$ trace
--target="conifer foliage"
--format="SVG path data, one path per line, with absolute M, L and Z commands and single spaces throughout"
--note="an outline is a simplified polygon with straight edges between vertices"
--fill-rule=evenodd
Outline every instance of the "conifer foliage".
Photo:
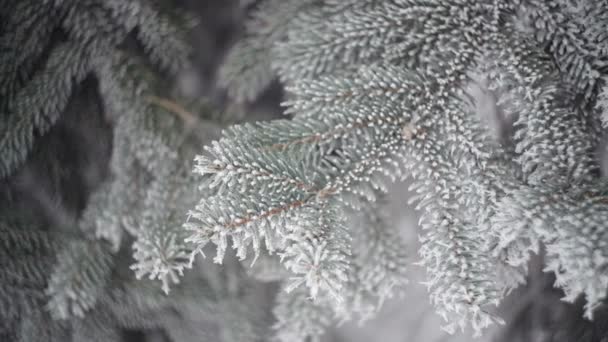
M 390 289 L 383 281 L 399 285 L 404 279 L 385 277 L 403 269 L 403 247 L 381 242 L 391 240 L 388 226 L 366 241 L 378 241 L 382 263 L 355 262 L 369 252 L 354 241 L 362 234 L 353 227 L 353 212 L 369 211 L 366 217 L 373 217 L 378 201 L 393 180 L 410 179 L 421 218 L 421 263 L 426 267 L 431 301 L 446 321 L 446 331 L 471 327 L 477 335 L 494 322 L 503 321 L 493 312 L 506 292 L 522 282 L 530 254 L 546 250 L 546 270 L 556 273 L 555 285 L 563 290 L 569 302 L 584 296 L 586 303 L 585 317 L 592 319 L 594 308 L 604 300 L 608 283 L 606 183 L 600 175 L 600 160 L 597 155 L 605 118 L 605 89 L 598 100 L 608 69 L 608 40 L 606 34 L 608 3 L 561 0 L 450 0 L 266 1 L 254 8 L 243 39 L 236 43 L 219 76 L 237 101 L 251 100 L 272 78 L 278 78 L 286 88 L 285 112 L 294 118 L 231 127 L 198 158 L 195 171 L 204 176 L 203 187 L 215 193 L 198 203 L 185 227 L 192 234 L 188 240 L 201 247 L 209 243 L 217 245 L 217 263 L 231 243 L 243 259 L 252 248 L 255 261 L 263 248 L 276 255 L 291 274 L 284 288 L 294 296 L 312 296 L 311 304 L 282 293 L 277 310 L 279 338 L 286 342 L 321 333 L 323 305 L 333 308 L 335 317 L 353 302 L 347 291 L 353 284 Z M 473 85 L 494 98 L 495 110 L 479 113 L 477 99 L 469 90 Z M 487 121 L 502 121 L 508 129 L 501 133 L 492 130 Z M 359 280 L 362 268 L 370 268 L 373 276 Z M 376 231 L 377 221 L 362 229 Z M 301 308 L 294 313 L 284 307 Z
M 10 181 L 21 177 L 21 170 L 41 158 L 54 159 L 53 166 L 38 174 L 50 180 L 71 166 L 59 163 L 61 150 L 41 144 L 83 88 L 92 88 L 104 119 L 96 119 L 93 110 L 83 122 L 108 121 L 112 127 L 109 177 L 93 187 L 83 209 L 76 213 L 75 218 L 53 222 L 36 219 L 40 214 L 15 202 L 12 188 L 3 188 L 0 215 L 1 268 L 0 273 L 0 341 L 122 341 L 125 330 L 160 331 L 173 341 L 199 341 L 202 337 L 211 340 L 240 341 L 261 336 L 265 323 L 252 324 L 254 319 L 263 320 L 265 316 L 247 304 L 251 301 L 249 289 L 256 286 L 235 269 L 207 270 L 200 264 L 168 297 L 154 280 L 159 280 L 166 292 L 170 283 L 178 281 L 184 267 L 190 266 L 190 249 L 184 241 L 186 236 L 180 228 L 188 208 L 196 204 L 196 177 L 191 171 L 195 153 L 216 128 L 213 111 L 198 103 L 191 103 L 200 113 L 192 114 L 178 104 L 179 94 L 172 91 L 171 78 L 190 64 L 185 35 L 195 22 L 181 11 L 169 12 L 175 5 L 156 1 L 72 0 L 8 0 L 0 2 L 0 76 L 0 176 Z M 58 211 L 62 211 L 61 194 L 34 189 Z M 231 320 L 239 329 L 220 323 L 219 317 Z M 231 278 L 242 279 L 230 287 L 224 286 Z M 91 110 L 86 106 L 76 110 Z
M 172 341 L 318 341 L 330 326 L 349 320 L 363 321 L 374 316 L 386 299 L 402 293 L 413 256 L 385 212 L 391 183 L 407 180 L 420 216 L 420 264 L 426 269 L 428 294 L 447 331 L 470 329 L 479 336 L 490 324 L 503 322 L 495 309 L 509 291 L 525 282 L 530 256 L 538 253 L 567 301 L 585 301 L 583 316 L 590 320 L 605 299 L 608 282 L 608 186 L 605 177 L 604 131 L 608 125 L 608 4 L 604 1 L 564 0 L 277 0 L 240 1 L 241 7 L 251 9 L 242 36 L 227 54 L 217 76 L 231 100 L 240 105 L 255 101 L 275 79 L 285 88 L 284 119 L 234 125 L 219 133 L 218 116 L 201 101 L 185 100 L 172 84 L 173 77 L 190 66 L 190 51 L 184 39 L 194 20 L 166 0 L 0 0 L 0 177 L 9 185 L 44 152 L 55 151 L 44 143 L 82 88 L 92 89 L 104 120 L 112 127 L 108 177 L 93 185 L 73 219 L 39 220 L 16 202 L 12 187 L 0 186 L 0 341 L 121 341 L 126 329 L 157 330 Z M 279 284 L 271 319 L 254 294 L 261 281 Z M 215 248 L 214 262 L 225 264 L 213 268 L 200 259 Z M 59 196 L 40 194 L 51 209 Z M 64 171 L 63 167 L 48 167 L 49 179 Z M 491 106 L 482 106 L 482 98 L 491 99 Z

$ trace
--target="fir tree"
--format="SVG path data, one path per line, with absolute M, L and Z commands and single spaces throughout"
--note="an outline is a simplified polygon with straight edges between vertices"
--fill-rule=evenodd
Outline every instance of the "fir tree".
M 255 260 L 264 250 L 277 256 L 292 276 L 286 276 L 285 294 L 281 294 L 275 313 L 279 321 L 277 335 L 283 341 L 303 340 L 307 336 L 319 336 L 332 317 L 345 318 L 343 308 L 355 303 L 348 290 L 355 284 L 377 288 L 402 283 L 403 247 L 384 245 L 378 257 L 386 262 L 367 265 L 366 250 L 354 240 L 361 236 L 353 210 L 374 218 L 378 200 L 394 180 L 410 179 L 421 218 L 421 263 L 427 268 L 430 299 L 450 331 L 470 326 L 477 335 L 494 322 L 503 322 L 492 308 L 524 280 L 530 255 L 546 248 L 545 268 L 555 274 L 555 285 L 564 291 L 567 302 L 585 298 L 585 317 L 592 318 L 594 310 L 604 300 L 608 283 L 606 241 L 606 186 L 596 152 L 600 144 L 606 107 L 604 86 L 608 56 L 606 34 L 608 6 L 603 2 L 552 0 L 467 1 L 383 0 L 337 1 L 266 1 L 261 1 L 254 10 L 243 40 L 237 43 L 221 71 L 221 80 L 236 101 L 251 101 L 276 76 L 287 90 L 286 112 L 294 118 L 231 127 L 197 159 L 196 172 L 204 176 L 203 187 L 215 193 L 199 202 L 184 228 L 192 233 L 188 240 L 201 248 L 209 243 L 217 245 L 216 262 L 220 262 L 230 243 L 243 260 L 252 248 Z M 479 113 L 474 88 L 494 98 L 495 110 Z M 378 229 L 372 224 L 362 229 L 379 232 L 366 240 L 395 242 L 388 227 Z M 360 280 L 361 268 L 397 278 L 371 276 Z M 496 131 L 486 123 L 500 120 L 507 129 Z M 305 295 L 314 298 L 313 303 L 302 300 Z
M 3 188 L 0 219 L 1 248 L 0 295 L 2 302 L 0 340 L 8 341 L 121 341 L 126 329 L 160 330 L 173 341 L 197 341 L 202 338 L 227 341 L 255 340 L 264 335 L 265 316 L 256 305 L 251 290 L 257 284 L 248 280 L 239 268 L 220 270 L 198 266 L 167 297 L 168 283 L 177 282 L 185 267 L 191 267 L 190 253 L 193 247 L 183 241 L 187 235 L 180 229 L 188 207 L 196 204 L 196 176 L 191 172 L 195 151 L 219 129 L 215 112 L 202 102 L 191 103 L 197 114 L 185 110 L 178 102 L 184 102 L 168 80 L 189 65 L 189 48 L 185 42 L 185 34 L 194 22 L 185 12 L 168 12 L 172 4 L 149 1 L 96 0 L 74 1 L 11 1 L 2 1 L 0 102 L 3 118 L 0 125 L 0 174 L 8 185 Z M 109 175 L 94 183 L 83 208 L 73 208 L 76 216 L 57 220 L 39 219 L 34 210 L 20 204 L 19 186 L 14 186 L 37 160 L 54 160 L 41 166 L 36 176 L 54 181 L 71 168 L 59 161 L 64 142 L 46 148 L 47 135 L 81 95 L 82 88 L 96 95 L 81 110 L 89 110 L 85 123 L 112 126 Z M 49 203 L 50 211 L 63 209 L 61 192 L 36 189 L 40 202 Z M 87 131 L 79 131 L 78 120 L 65 118 L 79 137 L 68 143 L 85 143 Z M 94 107 L 101 111 L 96 119 Z
M 190 101 L 176 91 L 171 78 L 190 66 L 190 51 L 183 37 L 194 22 L 170 2 L 151 0 L 0 0 L 0 175 L 4 180 L 0 201 L 0 339 L 23 341 L 120 341 L 128 329 L 159 330 L 172 341 L 318 340 L 331 325 L 354 319 L 362 321 L 373 317 L 386 299 L 403 292 L 412 251 L 407 249 L 384 212 L 391 183 L 408 179 L 420 217 L 420 264 L 426 268 L 429 298 L 450 332 L 469 327 L 478 335 L 490 324 L 504 321 L 495 309 L 507 293 L 533 278 L 538 269 L 529 267 L 531 255 L 540 254 L 548 276 L 539 284 L 551 283 L 580 308 L 554 339 L 593 338 L 604 333 L 577 329 L 580 320 L 602 317 L 608 280 L 606 242 L 608 215 L 601 135 L 608 124 L 607 47 L 608 3 L 579 0 L 278 0 L 240 1 L 240 6 L 251 10 L 242 38 L 226 56 L 217 81 L 239 105 L 255 101 L 276 78 L 284 86 L 286 119 L 234 125 L 217 136 L 222 121 L 204 101 Z M 100 146 L 99 158 L 109 165 L 107 175 L 88 175 L 86 197 L 70 200 L 57 192 L 76 171 L 64 166 L 60 152 L 80 150 L 54 140 L 58 129 L 88 140 L 76 123 L 109 126 L 108 147 Z M 21 200 L 25 192 L 18 190 L 32 178 L 43 178 L 44 187 L 32 194 L 48 217 L 39 219 Z M 253 294 L 260 280 L 278 284 L 272 319 L 266 315 L 266 303 Z M 81 99 L 89 105 L 89 119 L 69 117 Z M 211 246 L 216 246 L 214 261 L 225 265 L 215 268 L 198 260 Z M 69 201 L 72 217 L 52 212 Z M 491 106 L 481 106 L 481 98 L 490 99 Z M 514 340 L 528 336 L 506 333 Z M 241 263 L 230 258 L 232 248 Z

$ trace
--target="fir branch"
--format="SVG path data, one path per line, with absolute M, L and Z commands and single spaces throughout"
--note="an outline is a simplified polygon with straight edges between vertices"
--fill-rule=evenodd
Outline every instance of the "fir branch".
M 286 1 L 271 0 L 262 2 L 253 12 L 245 30 L 245 38 L 237 43 L 231 50 L 219 72 L 219 84 L 228 89 L 229 96 L 239 102 L 245 102 L 253 100 L 269 85 L 274 78 L 270 63 L 272 47 L 284 37 L 286 28 L 300 10 L 315 4 L 316 0 Z
M 59 117 L 66 106 L 74 89 L 86 76 L 91 70 L 91 61 L 90 50 L 68 43 L 56 47 L 51 54 L 46 64 L 47 73 L 37 74 L 16 96 L 13 102 L 8 107 L 9 114 L 0 128 L 3 136 L 0 140 L 0 151 L 1 159 L 0 176 L 5 177 L 14 171 L 26 158 L 33 145 L 35 136 L 46 133 Z
M 112 17 L 120 23 L 126 32 L 131 32 L 135 30 L 136 36 L 143 45 L 146 53 L 150 56 L 151 60 L 163 69 L 168 71 L 173 74 L 185 69 L 189 63 L 188 59 L 190 51 L 189 47 L 185 43 L 184 32 L 177 27 L 167 16 L 162 14 L 147 2 L 139 0 L 126 3 L 122 1 L 103 1 L 101 5 L 108 9 L 112 12 Z
M 107 246 L 94 243 L 84 243 L 79 241 L 68 244 L 66 249 L 58 256 L 58 262 L 52 273 L 47 290 L 47 294 L 50 298 L 48 307 L 54 317 L 61 319 L 67 319 L 73 317 L 84 317 L 85 313 L 94 306 L 98 298 L 104 290 L 112 264 L 111 255 Z
M 583 96 L 586 101 L 594 97 L 597 91 L 596 83 L 608 64 L 608 57 L 602 40 L 595 40 L 596 35 L 583 27 L 601 18 L 601 13 L 605 13 L 608 7 L 604 4 L 597 4 L 594 11 L 582 17 L 580 12 L 576 14 L 572 13 L 572 5 L 562 1 L 554 1 L 544 2 L 532 0 L 522 1 L 521 10 L 527 25 L 534 23 L 534 37 L 537 42 L 550 49 L 556 60 L 557 64 L 561 71 L 562 77 L 574 86 L 577 92 Z
M 296 292 L 288 293 L 285 291 L 281 291 L 278 296 L 277 303 L 274 310 L 274 314 L 278 320 L 273 327 L 276 332 L 274 339 L 281 342 L 294 341 L 304 341 L 308 339 L 312 341 L 318 341 L 325 331 L 333 319 L 331 310 L 328 310 L 327 303 L 319 301 L 310 301 L 305 291 L 300 290 Z M 299 310 L 292 310 L 295 306 Z
M 360 213 L 355 212 L 349 213 L 352 217 L 349 223 L 356 231 L 353 235 L 353 265 L 345 287 L 346 297 L 343 303 L 336 311 L 336 318 L 342 322 L 358 317 L 360 322 L 373 318 L 385 301 L 394 296 L 404 294 L 404 287 L 408 283 L 406 265 L 409 261 L 408 250 L 394 228 L 389 226 L 389 217 L 385 212 L 386 198 L 379 194 L 379 200 L 370 205 L 364 206 Z
M 519 159 L 528 182 L 546 182 L 561 183 L 585 180 L 589 180 L 596 165 L 590 156 L 593 138 L 586 128 L 580 115 L 571 104 L 572 100 L 567 88 L 554 86 L 560 82 L 547 61 L 539 57 L 535 49 L 521 40 L 516 44 L 514 39 L 497 37 L 496 41 L 502 42 L 501 47 L 507 44 L 513 47 L 511 53 L 490 57 L 495 63 L 495 70 L 501 70 L 502 80 L 492 80 L 493 85 L 509 83 L 513 90 L 505 94 L 505 99 L 499 99 L 499 104 L 510 102 L 505 108 L 511 116 L 517 117 L 516 127 L 520 128 L 515 135 L 517 143 L 515 152 L 520 153 Z M 506 51 L 500 48 L 491 51 Z
M 36 1 L 22 1 L 17 3 L 12 15 L 8 19 L 1 30 L 0 45 L 4 47 L 2 57 L 5 62 L 1 63 L 0 76 L 0 93 L 6 96 L 13 95 L 30 79 L 37 63 L 50 43 L 54 32 L 60 25 L 64 13 L 50 4 L 41 4 Z

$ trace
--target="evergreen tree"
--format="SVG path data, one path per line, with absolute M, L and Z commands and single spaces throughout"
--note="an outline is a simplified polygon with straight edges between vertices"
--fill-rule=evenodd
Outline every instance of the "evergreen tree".
M 173 341 L 198 341 L 202 339 L 232 341 L 254 340 L 262 336 L 267 325 L 262 307 L 253 297 L 256 284 L 248 280 L 240 268 L 217 270 L 200 265 L 167 297 L 168 283 L 178 281 L 183 269 L 192 263 L 181 227 L 188 207 L 196 204 L 196 176 L 191 173 L 195 152 L 219 130 L 218 117 L 203 101 L 192 102 L 193 114 L 177 103 L 185 103 L 172 85 L 171 78 L 189 65 L 190 52 L 184 36 L 195 22 L 183 11 L 175 11 L 175 5 L 167 2 L 86 0 L 70 1 L 8 0 L 1 3 L 0 106 L 3 117 L 0 124 L 0 176 L 5 177 L 0 215 L 1 247 L 0 294 L 2 302 L 0 341 L 122 341 L 126 331 L 160 331 Z M 62 160 L 62 154 L 83 154 L 77 147 L 65 147 L 66 139 L 52 139 L 60 129 L 78 135 L 66 144 L 83 144 L 96 138 L 86 136 L 102 126 L 110 126 L 109 153 L 83 157 L 109 159 L 108 176 L 82 182 L 91 186 L 90 195 L 61 219 L 53 211 L 62 211 L 66 173 L 79 174 Z M 34 195 L 50 215 L 41 215 L 31 206 L 24 205 L 20 185 L 29 172 L 49 181 L 54 189 L 34 189 Z M 84 115 L 69 116 L 62 121 L 61 115 L 75 111 L 87 111 Z M 163 292 L 154 279 L 161 280 Z
M 221 71 L 221 81 L 236 101 L 251 101 L 277 76 L 286 89 L 285 112 L 294 118 L 231 127 L 197 159 L 196 172 L 204 176 L 203 187 L 214 194 L 198 203 L 185 227 L 192 235 L 187 240 L 202 247 L 209 243 L 217 245 L 216 263 L 221 261 L 230 240 L 242 259 L 252 247 L 255 260 L 263 249 L 277 254 L 287 270 L 286 294 L 280 294 L 276 315 L 279 339 L 286 341 L 303 340 L 303 336 L 318 336 L 332 316 L 344 319 L 343 308 L 354 305 L 350 288 L 387 288 L 402 282 L 403 247 L 398 246 L 389 228 L 364 227 L 379 234 L 362 238 L 357 212 L 374 218 L 379 200 L 391 181 L 410 178 L 421 217 L 421 262 L 427 269 L 430 298 L 450 332 L 470 326 L 477 335 L 494 322 L 503 322 L 494 310 L 507 292 L 524 282 L 530 255 L 546 248 L 545 269 L 555 275 L 555 285 L 564 291 L 567 302 L 585 298 L 584 316 L 589 319 L 605 297 L 608 280 L 606 181 L 601 177 L 599 156 L 605 95 L 598 100 L 607 70 L 608 42 L 604 29 L 608 23 L 608 3 L 561 0 L 445 0 L 273 1 L 260 1 L 253 11 L 243 39 L 237 43 Z M 365 257 L 370 242 L 378 243 L 380 264 Z M 493 98 L 493 108 L 479 112 L 479 93 Z M 362 268 L 377 276 L 358 278 Z M 314 302 L 302 300 L 310 295 Z
M 528 306 L 543 307 L 560 294 L 581 308 L 558 316 L 570 323 L 554 330 L 552 341 L 605 338 L 605 332 L 583 319 L 602 319 L 608 278 L 607 226 L 608 214 L 603 137 L 608 121 L 608 3 L 579 0 L 242 0 L 239 4 L 250 11 L 242 37 L 228 53 L 218 73 L 218 83 L 239 106 L 253 102 L 277 79 L 285 90 L 284 111 L 290 118 L 234 125 L 217 134 L 228 120 L 203 100 L 186 99 L 174 86 L 175 75 L 190 68 L 191 59 L 185 36 L 195 23 L 189 15 L 167 0 L 0 0 L 0 176 L 3 180 L 0 199 L 0 340 L 14 341 L 121 341 L 132 331 L 158 331 L 173 341 L 317 341 L 330 326 L 352 319 L 363 321 L 372 318 L 385 300 L 403 292 L 411 250 L 407 249 L 385 212 L 390 183 L 408 179 L 420 217 L 420 264 L 426 268 L 430 299 L 449 332 L 470 328 L 478 336 L 489 325 L 503 321 L 496 308 L 510 291 L 519 287 L 524 306 L 514 314 L 529 318 Z M 505 339 L 528 340 L 547 335 L 518 334 L 552 329 L 551 323 L 522 329 L 514 319 L 507 327 Z M 93 141 L 105 134 L 94 155 L 84 153 L 76 142 Z M 279 285 L 275 299 L 258 298 L 259 289 L 273 291 L 261 281 Z M 558 288 L 545 297 L 524 294 L 541 287 L 547 283 Z M 214 268 L 197 257 L 208 252 L 215 245 Z M 99 175 L 87 168 L 92 162 L 109 166 Z M 529 267 L 533 254 L 541 255 L 542 264 Z M 78 161 L 68 167 L 63 159 L 69 154 Z M 24 197 L 35 197 L 36 207 L 24 204 Z M 70 206 L 71 215 L 62 214 L 62 206 Z M 44 186 L 29 186 L 33 178 Z M 266 314 L 271 303 L 274 318 Z

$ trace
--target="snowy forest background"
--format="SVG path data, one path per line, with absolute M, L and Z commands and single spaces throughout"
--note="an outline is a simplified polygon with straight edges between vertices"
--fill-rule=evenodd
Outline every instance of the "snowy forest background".
M 31 212 L 35 221 L 54 226 L 68 225 L 76 221 L 86 204 L 92 190 L 108 176 L 112 135 L 112 127 L 104 116 L 94 80 L 86 79 L 78 88 L 64 113 L 48 133 L 39 139 L 27 161 L 12 175 L 0 183 L 3 204 L 10 202 L 13 210 Z M 175 86 L 190 97 L 208 99 L 210 110 L 238 117 L 240 122 L 283 117 L 279 103 L 283 95 L 279 83 L 274 84 L 256 101 L 243 105 L 232 103 L 216 80 L 218 67 L 230 47 L 242 32 L 242 26 L 247 10 L 246 2 L 233 0 L 178 0 L 174 2 L 195 16 L 199 23 L 189 35 L 188 42 L 194 49 L 194 68 L 180 73 Z M 541 261 L 536 258 L 531 262 L 528 284 L 510 294 L 499 309 L 506 322 L 506 326 L 494 326 L 476 341 L 543 342 L 608 341 L 608 314 L 603 307 L 598 309 L 593 323 L 582 319 L 582 302 L 568 304 L 560 301 L 561 292 L 553 287 L 553 277 L 542 272 Z M 323 337 L 324 342 L 357 342 L 362 341 L 404 342 L 415 341 L 434 342 L 451 341 L 456 342 L 473 340 L 470 334 L 449 335 L 440 329 L 442 323 L 431 307 L 425 287 L 419 283 L 425 280 L 424 268 L 411 265 L 408 271 L 410 281 L 403 297 L 390 299 L 383 306 L 377 317 L 360 326 L 353 322 L 331 328 Z M 389 217 L 398 225 L 400 233 L 409 248 L 408 253 L 411 263 L 416 262 L 418 241 L 417 212 L 405 204 L 410 196 L 407 183 L 391 188 Z M 259 303 L 260 314 L 272 322 L 270 307 L 278 287 L 274 284 L 257 283 L 250 291 Z M 168 341 L 167 336 L 156 328 L 146 329 L 122 329 L 121 337 L 124 342 L 155 342 Z M 219 128 L 211 127 L 204 131 L 212 138 L 219 136 Z M 207 259 L 204 267 L 221 268 Z

